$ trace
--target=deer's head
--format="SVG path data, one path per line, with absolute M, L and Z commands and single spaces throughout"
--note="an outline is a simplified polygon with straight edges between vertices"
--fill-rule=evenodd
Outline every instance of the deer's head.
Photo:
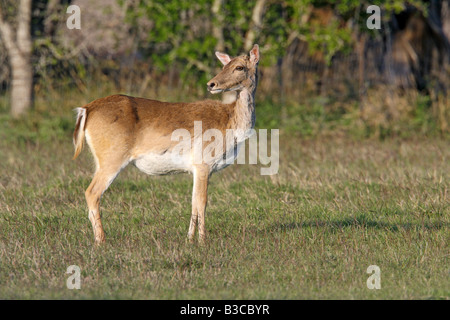
M 257 76 L 257 68 L 260 56 L 259 51 L 259 47 L 256 43 L 248 54 L 250 55 L 244 55 L 233 58 L 224 53 L 216 52 L 217 58 L 221 61 L 224 66 L 221 72 L 207 83 L 208 90 L 213 94 L 220 93 L 226 91 L 240 91 L 244 89 L 256 88 Z

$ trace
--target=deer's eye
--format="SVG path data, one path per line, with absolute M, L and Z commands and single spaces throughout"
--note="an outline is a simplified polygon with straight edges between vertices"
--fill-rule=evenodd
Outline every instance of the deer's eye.
M 237 66 L 235 69 L 235 70 L 240 71 L 244 70 L 244 67 L 240 66 Z

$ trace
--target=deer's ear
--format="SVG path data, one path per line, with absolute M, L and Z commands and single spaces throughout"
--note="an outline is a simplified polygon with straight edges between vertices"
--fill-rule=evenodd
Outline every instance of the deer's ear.
M 253 64 L 257 64 L 259 61 L 260 57 L 259 48 L 258 44 L 254 44 L 253 48 L 250 51 L 250 60 Z
M 219 60 L 220 60 L 223 65 L 227 65 L 231 60 L 230 56 L 228 54 L 222 53 L 217 51 L 216 53 L 215 51 L 215 54 Z

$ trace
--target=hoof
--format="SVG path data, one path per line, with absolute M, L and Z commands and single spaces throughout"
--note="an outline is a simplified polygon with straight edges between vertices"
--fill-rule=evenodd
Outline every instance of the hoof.
M 106 242 L 105 237 L 104 235 L 99 235 L 101 236 L 95 237 L 95 245 L 100 245 L 105 243 Z

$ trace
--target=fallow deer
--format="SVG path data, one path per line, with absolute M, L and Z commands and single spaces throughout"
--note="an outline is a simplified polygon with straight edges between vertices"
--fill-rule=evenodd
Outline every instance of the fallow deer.
M 259 48 L 255 43 L 249 54 L 232 58 L 224 53 L 216 52 L 216 56 L 224 66 L 221 72 L 207 83 L 207 89 L 213 94 L 229 91 L 237 91 L 238 99 L 229 105 L 213 100 L 208 100 L 189 103 L 172 103 L 122 95 L 114 95 L 98 99 L 82 107 L 76 109 L 77 117 L 73 138 L 75 148 L 74 159 L 80 154 L 85 138 L 94 157 L 96 168 L 94 178 L 85 193 L 96 244 L 106 241 L 100 214 L 100 200 L 102 195 L 123 168 L 130 163 L 149 175 L 161 175 L 184 172 L 193 173 L 192 212 L 188 234 L 189 241 L 193 241 L 196 227 L 198 223 L 199 243 L 205 240 L 205 216 L 208 182 L 211 174 L 229 165 L 222 161 L 226 150 L 207 161 L 197 163 L 193 162 L 194 155 L 192 150 L 179 161 L 175 161 L 171 152 L 177 143 L 170 137 L 174 131 L 181 128 L 188 130 L 194 140 L 194 122 L 201 121 L 203 133 L 209 129 L 216 129 L 225 134 L 228 129 L 235 129 L 236 134 L 233 138 L 234 142 L 231 148 L 235 151 L 238 146 L 244 142 L 255 123 L 255 93 L 257 85 L 257 68 L 260 57 Z

